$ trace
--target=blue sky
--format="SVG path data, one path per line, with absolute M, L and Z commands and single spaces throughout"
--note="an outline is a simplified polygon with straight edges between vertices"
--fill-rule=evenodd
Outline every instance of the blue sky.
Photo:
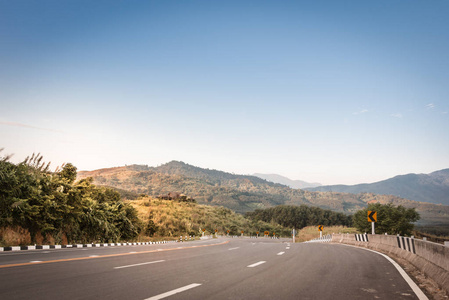
M 240 174 L 275 173 L 296 179 L 327 184 L 372 182 L 407 173 L 427 173 L 449 167 L 449 1 L 96 1 L 0 1 L 0 147 L 3 155 L 13 153 L 13 161 L 20 161 L 34 152 L 40 152 L 53 167 L 69 161 L 83 171 L 135 163 L 156 166 L 172 160 L 180 160 L 197 166 Z

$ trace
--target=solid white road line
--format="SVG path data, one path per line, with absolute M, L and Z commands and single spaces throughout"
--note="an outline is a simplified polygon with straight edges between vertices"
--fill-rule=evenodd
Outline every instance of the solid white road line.
M 166 261 L 164 260 L 161 260 L 157 261 L 147 262 L 136 264 L 128 265 L 116 267 L 113 268 L 115 269 L 119 269 L 131 267 L 144 265 L 157 263 Z
M 250 268 L 258 266 L 262 264 L 266 263 L 266 261 L 261 261 L 256 263 L 246 266 Z
M 171 291 L 161 294 L 145 299 L 146 300 L 157 300 L 165 298 L 181 292 L 197 287 L 201 285 L 202 284 L 194 283 Z
M 400 265 L 399 265 L 392 259 L 388 256 L 380 252 L 373 250 L 361 247 L 353 246 L 354 245 L 338 244 L 341 245 L 348 246 L 357 248 L 373 252 L 378 254 L 386 258 L 398 271 L 409 285 L 414 292 L 418 298 L 420 300 L 428 300 L 428 298 L 416 284 L 402 268 Z
M 229 248 L 228 250 L 235 250 L 240 248 L 241 247 L 237 247 L 233 248 Z
M 291 247 L 286 247 L 286 250 L 289 250 L 290 248 Z
M 43 261 L 30 261 L 30 263 L 38 263 Z
M 280 252 L 276 255 L 282 255 L 286 252 Z

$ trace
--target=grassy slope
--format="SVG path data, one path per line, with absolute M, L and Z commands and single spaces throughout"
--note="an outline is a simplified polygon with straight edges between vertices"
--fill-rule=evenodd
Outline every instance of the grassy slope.
M 159 228 L 154 236 L 165 236 L 176 237 L 182 235 L 190 235 L 201 236 L 202 229 L 206 229 L 206 234 L 213 234 L 217 228 L 219 234 L 224 235 L 229 229 L 231 235 L 239 235 L 243 229 L 245 235 L 255 235 L 257 231 L 262 232 L 266 230 L 271 232 L 275 232 L 279 235 L 290 235 L 290 229 L 287 229 L 277 224 L 270 224 L 263 222 L 253 222 L 234 212 L 227 208 L 203 205 L 192 203 L 154 199 L 150 197 L 145 197 L 138 200 L 128 201 L 138 212 L 139 217 L 147 224 L 151 215 L 153 221 Z
M 296 242 L 303 242 L 311 240 L 319 237 L 320 235 L 319 231 L 317 226 L 307 226 L 309 227 L 305 227 L 298 232 L 296 236 Z M 328 227 L 324 227 L 323 232 L 323 236 L 328 234 L 339 233 L 351 233 L 349 234 L 360 233 L 355 228 L 340 226 L 330 226 Z

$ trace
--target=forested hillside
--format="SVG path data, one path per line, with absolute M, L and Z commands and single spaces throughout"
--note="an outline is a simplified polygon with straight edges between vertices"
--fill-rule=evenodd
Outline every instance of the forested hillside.
M 80 172 L 77 178 L 93 177 L 96 184 L 109 186 L 139 194 L 145 194 L 155 197 L 175 191 L 188 195 L 196 199 L 199 203 L 224 206 L 241 213 L 252 211 L 258 208 L 266 208 L 282 204 L 297 205 L 306 204 L 343 212 L 353 212 L 365 206 L 366 202 L 378 198 L 373 195 L 345 195 L 338 193 L 327 193 L 311 192 L 289 188 L 283 185 L 270 182 L 254 176 L 236 175 L 214 170 L 202 169 L 180 162 L 174 161 L 153 169 L 145 166 L 130 166 L 98 170 L 89 172 Z
M 336 192 L 314 192 L 290 188 L 286 186 L 270 182 L 254 176 L 236 175 L 215 170 L 204 169 L 189 165 L 182 162 L 174 161 L 157 167 L 140 166 L 136 165 L 98 170 L 87 172 L 79 172 L 79 178 L 93 177 L 96 184 L 110 186 L 125 191 L 133 198 L 140 194 L 144 194 L 154 197 L 172 192 L 179 192 L 194 198 L 198 203 L 228 207 L 237 212 L 243 213 L 279 205 L 300 205 L 317 206 L 321 208 L 350 214 L 366 207 L 369 202 L 390 203 L 397 205 L 402 205 L 409 208 L 414 207 L 421 214 L 421 224 L 449 224 L 449 206 L 417 202 L 390 195 L 378 195 L 370 193 L 353 194 Z
M 341 185 L 323 186 L 312 188 L 308 188 L 306 190 L 327 192 L 328 191 L 350 193 L 371 193 L 393 195 L 412 200 L 437 204 L 449 205 L 449 169 L 445 169 L 428 174 L 413 174 L 401 175 L 385 180 L 369 184 L 349 185 Z

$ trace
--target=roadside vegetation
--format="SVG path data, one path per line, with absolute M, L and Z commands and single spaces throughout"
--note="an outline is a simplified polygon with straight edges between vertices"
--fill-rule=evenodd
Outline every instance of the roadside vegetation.
M 133 239 L 137 237 L 141 229 L 142 225 L 134 209 L 122 201 L 118 192 L 104 187 L 98 187 L 92 184 L 92 179 L 87 178 L 76 182 L 76 167 L 68 163 L 56 172 L 49 172 L 49 164 L 44 164 L 42 156 L 34 155 L 17 164 L 10 163 L 7 158 L 0 158 L 0 244 L 4 245 L 17 244 L 54 243 L 59 244 L 97 242 L 115 242 L 120 240 Z
M 439 235 L 431 234 L 424 232 L 422 232 L 418 230 L 414 230 L 413 233 L 414 237 L 417 238 L 421 239 L 425 238 L 429 241 L 437 243 L 444 244 L 445 241 L 449 241 L 449 236 Z
M 298 242 L 305 242 L 320 237 L 320 231 L 318 230 L 318 226 L 307 226 L 298 231 L 296 235 L 295 241 Z M 330 234 L 345 233 L 352 234 L 359 233 L 359 232 L 356 228 L 343 226 L 324 226 L 323 231 L 323 236 Z
M 343 213 L 334 212 L 334 211 L 322 209 L 318 207 L 314 207 L 303 205 L 298 206 L 286 205 L 280 205 L 275 207 L 264 209 L 258 209 L 253 212 L 246 213 L 246 216 L 252 220 L 276 223 L 286 227 L 299 229 L 313 225 L 323 225 L 327 226 L 332 225 L 337 225 L 350 226 L 352 223 L 352 217 Z
M 375 224 L 375 230 L 376 234 L 382 234 L 386 233 L 390 235 L 399 234 L 403 236 L 408 236 L 412 235 L 414 228 L 414 223 L 420 219 L 419 213 L 413 208 L 406 208 L 400 205 L 396 206 L 390 203 L 388 204 L 372 203 L 365 209 L 360 210 L 353 215 L 353 226 L 357 228 L 361 232 L 371 233 L 371 222 L 367 222 L 367 217 L 368 211 L 373 211 L 377 212 L 377 221 Z
M 202 205 L 192 202 L 155 199 L 147 196 L 133 201 L 126 201 L 137 210 L 139 217 L 145 225 L 143 233 L 148 236 L 155 237 L 176 237 L 188 235 L 197 237 L 202 235 L 203 231 L 207 235 L 215 234 L 216 229 L 218 235 L 226 235 L 229 230 L 229 235 L 240 235 L 242 230 L 245 235 L 255 236 L 259 231 L 259 235 L 263 235 L 263 231 L 269 231 L 271 236 L 274 232 L 278 236 L 289 236 L 291 230 L 275 223 L 269 223 L 258 220 L 253 220 L 246 218 L 242 215 L 234 212 L 227 208 L 221 207 Z

